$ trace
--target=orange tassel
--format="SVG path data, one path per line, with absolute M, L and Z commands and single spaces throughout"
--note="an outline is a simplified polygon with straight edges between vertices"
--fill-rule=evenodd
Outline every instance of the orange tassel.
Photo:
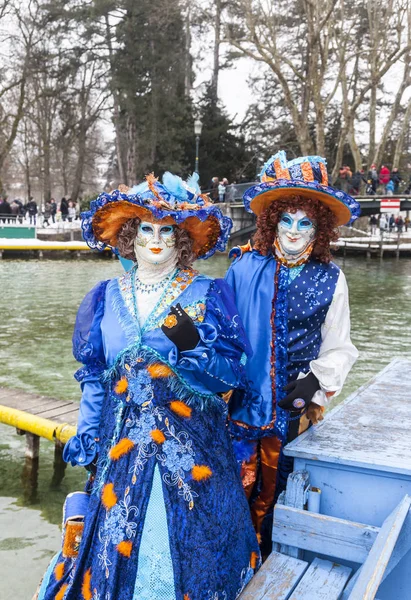
M 112 508 L 117 502 L 117 496 L 114 491 L 114 485 L 113 483 L 109 483 L 104 486 L 102 493 L 102 502 L 106 509 L 108 510 Z
M 254 569 L 256 568 L 259 556 L 257 552 L 252 552 L 251 554 L 250 561 L 250 565 L 252 569 Z
M 63 600 L 65 594 L 68 587 L 68 584 L 63 584 L 58 593 L 56 594 L 55 599 L 56 600 Z
M 119 553 L 125 557 L 129 558 L 131 554 L 132 548 L 132 542 L 130 541 L 122 541 L 116 547 Z
M 163 378 L 167 377 L 174 376 L 174 374 L 172 370 L 166 365 L 159 363 L 154 363 L 156 364 L 148 365 L 147 369 L 149 373 L 152 378 Z
M 85 572 L 82 587 L 82 595 L 84 599 L 85 600 L 92 600 L 91 579 L 91 569 L 89 569 Z
M 110 459 L 117 460 L 132 450 L 135 444 L 128 438 L 123 438 L 110 450 L 109 455 Z
M 194 480 L 197 481 L 205 480 L 210 478 L 212 474 L 212 471 L 208 466 L 204 465 L 195 465 L 192 469 L 191 473 Z
M 183 600 L 191 600 L 188 594 L 184 594 Z
M 55 566 L 54 573 L 56 581 L 60 581 L 62 578 L 64 574 L 64 562 L 61 562 Z
M 163 444 L 166 438 L 162 431 L 158 429 L 157 429 L 150 431 L 150 434 L 154 442 L 159 445 Z
M 185 418 L 190 418 L 192 413 L 192 409 L 187 405 L 184 402 L 176 400 L 171 402 L 170 405 L 171 410 L 178 415 Z
M 128 382 L 126 377 L 122 377 L 116 384 L 114 388 L 115 393 L 118 394 L 122 394 L 126 392 L 128 388 Z

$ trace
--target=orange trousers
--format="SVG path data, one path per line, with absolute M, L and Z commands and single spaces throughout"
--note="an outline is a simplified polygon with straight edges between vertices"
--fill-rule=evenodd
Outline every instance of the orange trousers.
M 241 468 L 241 476 L 243 485 L 247 498 L 251 498 L 258 479 L 259 490 L 256 497 L 253 496 L 250 508 L 252 520 L 260 543 L 261 541 L 262 525 L 267 514 L 272 510 L 275 497 L 278 467 L 281 447 L 281 441 L 276 437 L 266 437 L 259 440 L 249 442 L 252 455 L 247 461 L 243 461 Z

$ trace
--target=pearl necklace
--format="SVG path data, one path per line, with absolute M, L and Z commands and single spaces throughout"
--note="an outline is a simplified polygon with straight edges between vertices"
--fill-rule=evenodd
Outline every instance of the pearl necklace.
M 149 294 L 154 293 L 160 290 L 165 288 L 175 273 L 175 269 L 169 273 L 165 278 L 158 282 L 152 283 L 145 283 L 139 280 L 137 271 L 137 276 L 135 279 L 135 287 L 136 291 L 145 294 Z

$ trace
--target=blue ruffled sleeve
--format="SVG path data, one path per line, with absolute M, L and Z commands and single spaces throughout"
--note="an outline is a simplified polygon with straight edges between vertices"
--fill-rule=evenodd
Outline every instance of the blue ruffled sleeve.
M 247 357 L 251 355 L 251 348 L 247 339 L 244 328 L 235 305 L 233 292 L 228 284 L 224 280 L 218 279 L 211 283 L 206 300 L 206 309 L 204 322 L 197 326 L 200 340 L 194 350 L 180 351 L 175 347 L 169 353 L 169 363 L 179 369 L 193 372 L 196 378 L 211 391 L 215 393 L 227 391 L 234 388 L 245 387 L 247 383 L 245 372 Z
M 86 296 L 80 306 L 76 320 L 73 337 L 73 356 L 83 365 L 74 375 L 79 382 L 82 390 L 77 431 L 76 436 L 72 437 L 65 446 L 63 453 L 64 460 L 74 465 L 86 466 L 92 462 L 98 451 L 98 438 L 100 415 L 105 393 L 104 387 L 101 382 L 101 376 L 106 367 L 103 343 L 101 331 L 101 321 L 104 314 L 105 294 L 108 281 L 103 281 L 96 285 Z

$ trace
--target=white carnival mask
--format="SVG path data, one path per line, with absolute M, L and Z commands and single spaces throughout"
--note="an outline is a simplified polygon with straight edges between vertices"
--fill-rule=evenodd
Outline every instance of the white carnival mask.
M 140 257 L 142 260 L 152 264 L 161 264 L 167 262 L 176 252 L 175 246 L 176 240 L 175 233 L 173 225 L 153 223 L 143 221 L 139 224 L 137 236 L 134 243 L 134 247 L 137 263 Z
M 285 257 L 296 258 L 305 252 L 315 239 L 317 229 L 316 222 L 310 219 L 305 212 L 298 209 L 295 213 L 285 212 L 282 214 L 277 227 L 277 232 L 280 248 Z

